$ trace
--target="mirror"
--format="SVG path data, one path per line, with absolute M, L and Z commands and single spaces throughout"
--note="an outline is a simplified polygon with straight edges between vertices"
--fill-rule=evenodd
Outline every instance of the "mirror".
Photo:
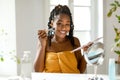
M 104 50 L 103 43 L 99 42 L 97 42 L 93 44 L 92 45 L 88 50 L 86 54 L 85 52 L 85 58 L 88 64 L 91 65 L 101 65 L 103 61 L 104 57 Z
M 103 43 L 99 42 L 97 42 L 93 44 L 92 45 L 88 50 L 88 52 L 87 50 L 84 54 L 85 59 L 89 66 L 90 65 L 94 66 L 94 76 L 91 78 L 88 79 L 92 80 L 103 80 L 103 78 L 102 77 L 98 77 L 97 74 L 97 67 L 98 65 L 102 65 L 104 58 L 104 54 L 105 56 L 104 51 L 104 47 Z

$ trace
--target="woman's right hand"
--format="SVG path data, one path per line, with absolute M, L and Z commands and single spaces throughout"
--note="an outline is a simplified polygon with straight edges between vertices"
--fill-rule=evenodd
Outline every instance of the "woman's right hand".
M 41 44 L 41 47 L 46 47 L 47 41 L 47 35 L 46 30 L 38 30 L 38 38 Z

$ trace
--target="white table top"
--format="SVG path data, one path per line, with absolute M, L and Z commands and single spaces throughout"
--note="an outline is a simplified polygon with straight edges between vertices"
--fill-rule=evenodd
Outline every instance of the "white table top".
M 62 73 L 64 74 L 54 73 L 32 73 L 32 80 L 89 80 L 89 78 L 91 78 L 95 75 L 91 74 L 68 74 Z M 105 80 L 109 80 L 107 75 L 98 75 L 98 77 L 101 77 Z
M 40 73 L 32 72 L 31 77 L 31 79 L 24 79 L 27 80 L 89 80 L 89 78 L 91 78 L 95 75 L 91 74 L 68 74 L 62 73 L 64 74 L 56 73 Z M 20 76 L 16 76 L 6 77 L 1 77 L 0 75 L 0 80 L 23 80 Z M 99 79 L 101 76 L 103 79 L 104 80 L 109 80 L 109 79 L 108 75 L 106 75 L 98 74 Z M 116 76 L 116 80 L 120 80 L 120 76 Z

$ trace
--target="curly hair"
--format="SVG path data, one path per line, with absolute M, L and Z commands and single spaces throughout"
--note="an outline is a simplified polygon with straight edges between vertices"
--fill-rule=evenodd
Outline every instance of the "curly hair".
M 72 19 L 72 15 L 69 8 L 65 5 L 60 5 L 60 4 L 56 6 L 55 7 L 52 11 L 51 11 L 48 24 L 48 29 L 52 28 L 51 25 L 51 21 L 54 20 L 55 16 L 62 14 L 65 14 L 69 16 L 70 18 L 70 28 L 69 35 L 67 35 L 67 36 L 71 43 L 73 47 L 75 46 L 73 34 L 74 27 Z M 51 44 L 51 38 L 49 35 L 48 38 L 49 39 L 48 42 L 50 46 Z

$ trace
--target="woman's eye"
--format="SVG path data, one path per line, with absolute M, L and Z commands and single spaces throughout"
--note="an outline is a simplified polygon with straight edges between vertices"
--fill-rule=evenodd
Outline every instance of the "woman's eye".
M 63 25 L 61 23 L 57 23 L 58 27 L 59 26 Z
M 70 26 L 70 24 L 66 24 L 66 26 Z
M 64 27 L 62 26 L 66 27 L 70 27 L 70 24 L 67 24 L 57 23 L 57 26 Z

